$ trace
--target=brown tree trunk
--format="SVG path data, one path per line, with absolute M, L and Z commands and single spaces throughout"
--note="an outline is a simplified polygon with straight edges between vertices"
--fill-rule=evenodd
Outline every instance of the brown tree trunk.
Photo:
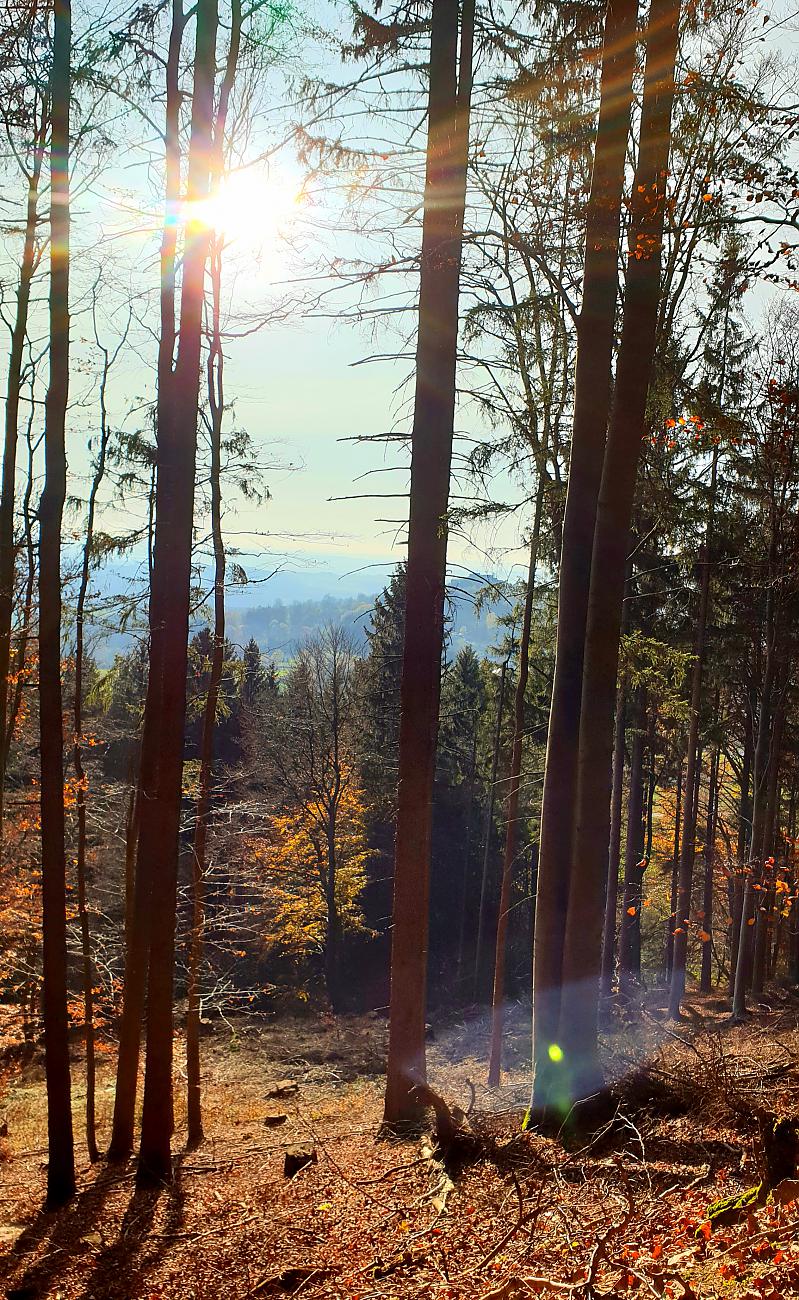
M 498 1087 L 500 1081 L 504 1011 L 505 979 L 508 916 L 510 912 L 513 874 L 518 848 L 519 794 L 524 737 L 526 695 L 529 672 L 529 655 L 532 612 L 535 598 L 541 519 L 545 485 L 542 478 L 538 486 L 529 554 L 529 561 L 519 650 L 518 669 L 514 703 L 514 729 L 506 815 L 506 832 L 497 927 L 492 1006 L 492 1025 L 488 1077 L 488 1087 Z
M 577 780 L 577 758 L 582 693 L 583 657 L 595 518 L 608 422 L 618 286 L 619 227 L 631 108 L 636 39 L 637 0 L 609 0 L 604 29 L 599 117 L 587 214 L 582 302 L 579 320 L 570 469 L 562 534 L 555 666 L 543 792 L 533 963 L 533 1111 L 548 1107 L 552 1066 L 550 1050 L 557 1038 L 562 984 L 562 966 Z
M 624 888 L 619 945 L 619 990 L 624 997 L 632 996 L 640 976 L 640 964 L 636 970 L 634 933 L 640 905 L 643 853 L 644 849 L 643 800 L 643 778 L 645 741 L 644 728 L 645 706 L 643 693 L 639 687 L 633 721 L 634 732 L 630 763 L 630 773 L 627 812 L 627 834 L 625 852 Z
M 36 134 L 29 180 L 24 237 L 14 321 L 11 335 L 6 400 L 2 478 L 0 493 L 0 841 L 2 837 L 6 764 L 8 749 L 8 705 L 15 567 L 14 522 L 16 491 L 16 466 L 24 347 L 27 330 L 32 280 L 38 263 L 37 240 L 39 186 L 44 156 L 47 117 L 43 106 Z
M 210 422 L 210 449 L 211 529 L 214 558 L 214 612 L 212 657 L 203 718 L 200 752 L 199 789 L 195 815 L 195 831 L 192 860 L 192 915 L 189 950 L 186 1018 L 187 1118 L 189 1146 L 197 1146 L 203 1139 L 201 1095 L 199 972 L 202 956 L 205 906 L 205 883 L 208 829 L 213 781 L 214 738 L 225 651 L 225 600 L 226 556 L 222 525 L 221 474 L 221 438 L 224 413 L 224 356 L 222 347 L 221 310 L 222 246 L 220 240 L 214 240 L 211 255 L 212 328 L 206 374 Z M 241 0 L 232 0 L 231 34 L 215 127 L 215 144 L 211 188 L 217 190 L 222 177 L 224 141 L 229 101 L 233 88 L 238 60 L 241 30 Z
M 746 728 L 740 784 L 739 818 L 737 855 L 731 886 L 731 917 L 730 950 L 729 995 L 733 997 L 741 931 L 744 888 L 745 865 L 747 858 L 747 846 L 751 823 L 751 807 L 750 792 L 752 757 L 752 725 L 750 720 Z
M 481 975 L 483 967 L 482 960 L 486 922 L 490 868 L 491 837 L 496 797 L 506 681 L 509 659 L 505 658 L 501 666 L 493 740 L 492 759 L 483 856 L 474 969 L 473 997 L 476 1002 L 481 994 Z
M 785 716 L 785 702 L 781 691 L 781 697 L 775 709 L 769 744 L 768 770 L 762 843 L 759 857 L 763 862 L 761 877 L 761 887 L 757 897 L 752 982 L 752 992 L 754 996 L 762 995 L 765 985 L 770 935 L 772 926 L 775 891 L 774 882 L 776 871 L 773 857 L 775 826 L 778 798 L 782 740 Z
M 574 1097 L 588 1096 L 602 1077 L 597 1054 L 597 1023 L 607 845 L 609 841 L 613 731 L 623 597 L 637 469 L 646 424 L 646 404 L 654 360 L 660 293 L 661 252 L 670 143 L 679 6 L 671 0 L 654 0 L 649 14 L 638 154 L 632 190 L 624 310 L 612 408 L 597 506 L 585 640 L 582 698 L 591 704 L 581 714 L 579 737 L 577 807 L 570 861 L 568 911 L 563 953 L 560 1039 L 568 1088 Z
M 702 559 L 699 605 L 694 645 L 694 661 L 691 677 L 690 715 L 687 757 L 683 824 L 674 937 L 673 965 L 668 1007 L 670 1018 L 678 1018 L 685 989 L 687 949 L 694 867 L 697 817 L 697 786 L 696 781 L 702 687 L 706 646 L 706 634 L 710 594 L 711 562 L 719 451 L 716 443 L 712 459 L 709 510 Z
M 712 977 L 714 890 L 715 841 L 717 824 L 718 804 L 719 745 L 714 750 L 711 760 L 709 778 L 707 816 L 706 824 L 705 861 L 702 928 L 709 937 L 702 945 L 700 992 L 710 993 L 712 985 Z M 716 717 L 718 717 L 718 692 L 716 702 Z
M 113 1123 L 109 1159 L 126 1159 L 133 1146 L 141 1026 L 144 1009 L 149 955 L 153 856 L 159 849 L 160 830 L 155 813 L 158 792 L 165 615 L 170 598 L 163 567 L 156 573 L 154 555 L 150 563 L 149 666 L 134 817 L 136 860 L 125 967 L 123 1012 L 121 1022 Z M 177 225 L 172 215 L 179 209 L 181 165 L 179 127 L 182 96 L 179 83 L 179 67 L 186 20 L 181 0 L 174 0 L 166 69 L 165 208 L 168 219 L 164 222 L 160 258 L 160 331 L 158 361 L 157 464 L 155 511 L 164 522 L 168 509 L 168 484 L 167 427 L 170 415 L 175 337 L 175 301 Z M 130 835 L 126 847 L 126 857 L 131 853 Z
M 616 928 L 617 918 L 624 782 L 627 681 L 623 676 L 618 689 L 614 729 L 613 774 L 608 869 L 606 888 L 601 974 L 601 995 L 608 999 L 612 992 L 616 944 Z
M 736 964 L 732 1011 L 733 1019 L 740 1020 L 746 1016 L 746 993 L 752 982 L 754 966 L 754 934 L 762 872 L 768 786 L 769 757 L 771 752 L 771 730 L 776 662 L 776 626 L 774 585 L 773 580 L 776 543 L 772 536 L 769 551 L 769 565 L 765 620 L 766 636 L 766 651 L 753 761 L 752 798 L 752 828 L 742 907 L 741 931 Z
M 474 28 L 474 0 L 463 0 L 459 56 L 458 35 L 459 0 L 433 0 L 429 73 L 428 135 L 421 258 L 415 401 L 411 447 L 411 474 L 405 624 L 400 706 L 399 778 L 395 864 L 388 1061 L 384 1119 L 390 1125 L 418 1118 L 422 1106 L 413 1089 L 426 1081 L 425 1030 L 430 845 L 441 666 L 449 488 L 454 420 L 460 274 L 467 171 Z
M 144 852 L 150 853 L 150 945 L 147 992 L 146 1053 L 139 1172 L 141 1182 L 171 1178 L 173 1010 L 173 989 L 177 878 L 186 703 L 186 678 L 190 604 L 195 474 L 205 273 L 209 249 L 209 229 L 187 222 L 182 269 L 180 324 L 175 368 L 168 394 L 164 426 L 158 429 L 158 475 L 164 479 L 157 496 L 153 585 L 169 597 L 161 605 L 160 703 L 157 799 L 149 807 L 143 802 L 137 868 L 141 872 Z M 187 186 L 187 203 L 201 202 L 209 193 L 214 126 L 214 96 L 218 18 L 217 0 L 199 0 L 196 11 L 196 36 Z M 152 721 L 145 712 L 144 735 Z
M 69 120 L 71 77 L 71 0 L 55 0 L 53 60 L 51 80 L 51 265 L 49 311 L 50 323 L 49 353 L 50 373 L 45 415 L 45 480 L 40 504 L 39 587 L 39 667 L 43 940 L 43 1003 L 48 1121 L 48 1204 L 61 1205 L 75 1193 L 75 1179 L 68 1035 L 64 788 L 61 662 L 61 586 L 60 553 L 62 516 L 66 495 L 65 429 L 69 387 L 69 228 Z
M 96 1140 L 95 1107 L 95 1046 L 93 1000 L 94 977 L 87 893 L 86 853 L 87 841 L 87 777 L 83 762 L 82 730 L 83 726 L 83 684 L 85 609 L 89 586 L 97 498 L 103 481 L 110 433 L 107 416 L 106 394 L 109 373 L 112 362 L 107 349 L 101 348 L 103 355 L 103 370 L 99 392 L 100 418 L 100 439 L 87 509 L 86 531 L 76 605 L 76 638 L 74 672 L 75 676 L 73 714 L 73 762 L 76 780 L 77 841 L 76 850 L 76 868 L 79 922 L 80 926 L 84 1009 L 84 1036 L 86 1060 L 86 1090 L 85 1123 L 87 1149 L 90 1161 L 95 1162 L 99 1156 Z
M 24 524 L 24 546 L 26 557 L 26 575 L 21 623 L 14 658 L 14 688 L 8 703 L 7 721 L 3 756 L 4 770 L 7 768 L 11 746 L 20 712 L 26 679 L 26 661 L 33 616 L 34 594 L 36 586 L 36 557 L 32 500 L 35 477 L 34 459 L 37 444 L 33 436 L 33 421 L 35 408 L 32 400 L 26 435 L 27 447 L 27 461 L 26 484 L 22 504 L 22 512 Z
M 670 910 L 666 923 L 665 946 L 665 983 L 670 983 L 673 964 L 674 934 L 676 923 L 680 846 L 681 810 L 683 779 L 683 762 L 681 758 L 678 771 L 675 810 L 673 849 L 673 858 L 671 875 Z

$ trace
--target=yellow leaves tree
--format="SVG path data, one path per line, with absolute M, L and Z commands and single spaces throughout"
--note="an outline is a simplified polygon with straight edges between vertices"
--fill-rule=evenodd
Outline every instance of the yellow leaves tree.
M 300 963 L 315 954 L 327 955 L 333 926 L 338 936 L 366 930 L 360 900 L 367 881 L 366 867 L 373 851 L 368 848 L 364 798 L 345 770 L 334 818 L 310 803 L 300 804 L 269 819 L 264 837 L 252 848 L 264 883 L 264 947 Z

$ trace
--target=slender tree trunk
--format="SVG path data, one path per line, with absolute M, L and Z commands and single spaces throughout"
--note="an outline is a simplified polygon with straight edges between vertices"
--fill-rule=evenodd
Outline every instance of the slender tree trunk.
M 769 742 L 769 753 L 763 836 L 760 856 L 763 861 L 760 890 L 757 898 L 752 983 L 752 994 L 759 997 L 764 991 L 767 968 L 767 961 L 775 892 L 774 883 L 776 868 L 774 860 L 774 827 L 777 810 L 782 741 L 785 716 L 785 701 L 782 697 L 776 706 Z
M 500 1082 L 505 986 L 505 972 L 508 918 L 511 904 L 513 872 L 518 848 L 519 800 L 521 770 L 524 740 L 526 695 L 529 672 L 529 655 L 532 612 L 535 598 L 541 521 L 545 484 L 542 478 L 537 492 L 529 555 L 529 560 L 519 652 L 518 670 L 514 704 L 514 730 L 506 816 L 506 830 L 496 942 L 492 1007 L 492 1026 L 488 1078 L 488 1087 L 498 1087 Z
M 683 762 L 681 758 L 678 770 L 675 809 L 673 849 L 673 858 L 671 875 L 670 910 L 666 923 L 665 946 L 665 964 L 666 984 L 670 983 L 673 964 L 674 932 L 676 924 L 680 845 L 681 813 L 683 778 Z
M 577 758 L 582 693 L 583 657 L 594 528 L 609 413 L 618 280 L 619 227 L 630 119 L 636 39 L 637 0 L 609 0 L 605 19 L 599 115 L 587 215 L 582 304 L 579 318 L 570 468 L 562 534 L 555 666 L 544 779 L 533 962 L 533 1110 L 547 1109 L 553 1073 L 550 1048 L 556 1043 L 560 1013 L 563 952 L 577 787 Z
M 712 985 L 712 972 L 714 893 L 714 882 L 715 844 L 718 809 L 719 748 L 717 744 L 711 759 L 709 778 L 705 852 L 705 863 L 702 928 L 709 937 L 702 945 L 700 992 L 710 993 Z M 718 716 L 718 691 L 716 701 L 716 716 Z
M 496 797 L 503 714 L 504 710 L 506 680 L 509 661 L 507 657 L 501 665 L 493 741 L 492 760 L 483 855 L 476 947 L 474 965 L 473 997 L 476 1003 L 479 997 L 481 988 L 482 957 L 486 924 L 490 862 L 491 837 Z
M 86 1059 L 86 1096 L 85 1119 L 87 1149 L 90 1161 L 95 1162 L 99 1156 L 96 1140 L 95 1107 L 95 1041 L 93 1015 L 93 987 L 94 977 L 87 892 L 86 852 L 87 842 L 87 778 L 83 760 L 83 682 L 85 611 L 89 585 L 97 498 L 103 481 L 110 433 L 107 416 L 106 395 L 111 360 L 107 349 L 103 349 L 103 370 L 99 393 L 100 417 L 100 440 L 88 503 L 85 539 L 76 606 L 75 680 L 73 714 L 73 763 L 76 780 L 77 843 L 76 850 L 76 867 L 79 922 L 80 926 L 84 1008 L 84 1035 Z
M 468 796 L 463 874 L 463 884 L 459 933 L 456 978 L 458 989 L 462 989 L 465 952 L 468 908 L 471 878 L 471 854 L 474 816 L 478 729 L 478 721 L 475 715 L 468 781 Z
M 718 470 L 719 448 L 715 444 L 712 459 L 709 510 L 702 559 L 699 605 L 694 646 L 694 661 L 691 678 L 690 717 L 687 756 L 683 825 L 674 937 L 673 965 L 668 1008 L 670 1017 L 678 1018 L 685 989 L 687 949 L 695 853 L 697 813 L 697 794 L 696 777 L 703 678 L 706 649 L 706 635 L 709 606 L 713 535 Z
M 22 618 L 16 646 L 13 671 L 14 687 L 8 706 L 8 712 L 3 756 L 4 772 L 7 767 L 21 706 L 26 679 L 26 661 L 32 623 L 34 598 L 37 571 L 32 500 L 35 477 L 34 462 L 36 443 L 33 437 L 33 421 L 35 408 L 32 401 L 26 437 L 28 454 L 27 459 L 26 485 L 22 505 L 24 528 L 24 545 L 27 569 L 23 601 Z
M 619 885 L 619 874 L 624 784 L 626 705 L 627 693 L 627 679 L 623 676 L 618 688 L 614 730 L 613 773 L 608 869 L 606 888 L 601 975 L 601 995 L 608 999 L 612 992 L 616 942 L 616 931 Z
M 750 792 L 752 757 L 752 728 L 751 723 L 746 727 L 740 788 L 739 819 L 737 858 L 733 873 L 731 897 L 730 971 L 729 976 L 729 996 L 733 998 L 741 931 L 744 888 L 745 864 L 747 860 L 747 849 L 748 837 L 751 826 L 751 809 Z
M 776 544 L 773 536 L 770 544 L 768 585 L 766 601 L 766 651 L 756 737 L 753 756 L 752 829 L 742 907 L 741 932 L 738 950 L 734 985 L 732 1016 L 736 1021 L 746 1017 L 746 993 L 751 984 L 754 966 L 754 933 L 762 872 L 770 740 L 776 667 L 775 606 L 773 567 Z
M 60 553 L 62 515 L 66 494 L 65 426 L 69 387 L 69 236 L 70 232 L 69 187 L 69 123 L 71 72 L 71 0 L 55 0 L 52 76 L 50 298 L 50 375 L 45 414 L 45 482 L 40 504 L 39 589 L 39 665 L 43 943 L 45 1066 L 48 1106 L 48 1203 L 61 1205 L 75 1193 L 75 1179 L 68 1035 L 64 787 L 61 661 L 61 586 Z
M 623 598 L 637 470 L 645 428 L 647 399 L 654 360 L 660 293 L 661 252 L 670 144 L 679 8 L 672 0 L 653 0 L 649 15 L 638 154 L 630 206 L 629 244 L 622 329 L 613 400 L 596 515 L 585 639 L 582 698 L 591 704 L 581 713 L 578 760 L 577 810 L 570 849 L 569 900 L 563 953 L 560 1034 L 565 1077 L 573 1097 L 589 1096 L 601 1078 L 597 1052 L 597 1024 L 607 846 L 609 842 L 613 730 Z
M 133 1148 L 134 1126 L 142 1016 L 144 1012 L 152 907 L 153 856 L 159 849 L 160 830 L 155 813 L 157 803 L 162 713 L 161 690 L 163 675 L 165 618 L 170 595 L 162 570 L 156 572 L 154 548 L 150 559 L 149 668 L 141 742 L 135 813 L 136 866 L 133 877 L 133 907 L 128 914 L 129 924 L 112 1135 L 108 1158 L 125 1160 Z M 179 70 L 186 19 L 181 0 L 172 0 L 172 18 L 166 67 L 165 212 L 160 258 L 160 331 L 158 361 L 157 462 L 155 512 L 164 522 L 168 509 L 169 458 L 166 453 L 176 333 L 175 318 L 177 222 L 174 217 L 180 206 L 181 157 L 179 132 L 181 97 Z M 130 854 L 131 844 L 129 837 L 125 856 Z
M 625 858 L 624 889 L 619 946 L 619 989 L 622 996 L 629 997 L 633 994 L 640 970 L 636 971 L 634 956 L 634 930 L 640 904 L 640 886 L 644 845 L 643 809 L 643 775 L 645 742 L 644 727 L 645 705 L 642 691 L 639 689 L 633 723 L 634 728 L 630 767 Z
M 203 1139 L 201 1096 L 200 1034 L 200 999 L 199 978 L 202 955 L 205 912 L 205 885 L 208 831 L 213 783 L 214 739 L 225 652 L 225 600 L 226 556 L 222 524 L 221 476 L 221 440 L 224 411 L 224 361 L 221 326 L 222 245 L 216 238 L 211 249 L 212 327 L 206 374 L 210 422 L 211 465 L 210 469 L 212 542 L 214 555 L 214 609 L 213 642 L 208 689 L 204 709 L 200 750 L 199 791 L 195 814 L 195 831 L 192 861 L 192 916 L 189 951 L 186 1026 L 187 1096 L 188 1143 L 196 1147 Z M 222 179 L 224 142 L 229 101 L 233 88 L 238 60 L 241 30 L 241 0 L 233 0 L 230 42 L 216 119 L 211 190 L 217 190 Z
M 15 568 L 14 520 L 16 493 L 16 472 L 20 401 L 23 381 L 23 361 L 32 283 L 38 260 L 36 239 L 40 180 L 45 148 L 46 114 L 43 106 L 29 177 L 24 239 L 13 328 L 11 334 L 6 400 L 2 479 L 0 494 L 0 842 L 2 838 L 5 780 L 8 745 L 8 706 Z
M 449 489 L 454 418 L 460 274 L 467 171 L 474 28 L 474 0 L 463 0 L 459 55 L 458 32 L 459 0 L 433 0 L 429 73 L 428 134 L 421 259 L 415 402 L 412 441 L 405 626 L 400 707 L 399 782 L 395 865 L 388 1062 L 384 1119 L 390 1125 L 418 1118 L 421 1107 L 413 1088 L 426 1080 L 425 1031 L 430 846 L 441 667 Z
M 186 703 L 186 679 L 190 605 L 194 494 L 205 273 L 209 249 L 209 229 L 190 221 L 186 225 L 177 356 L 168 398 L 165 427 L 158 430 L 158 472 L 165 475 L 163 494 L 157 499 L 153 582 L 169 599 L 163 601 L 158 780 L 156 802 L 146 812 L 143 804 L 137 870 L 141 870 L 143 850 L 152 852 L 150 943 L 147 996 L 146 1051 L 139 1176 L 143 1182 L 171 1178 L 173 1007 L 173 987 L 178 857 Z M 214 94 L 218 16 L 217 0 L 199 0 L 196 12 L 196 37 L 187 187 L 187 203 L 201 202 L 209 193 L 214 124 Z M 153 838 L 144 835 L 148 822 Z M 150 721 L 145 712 L 144 733 Z

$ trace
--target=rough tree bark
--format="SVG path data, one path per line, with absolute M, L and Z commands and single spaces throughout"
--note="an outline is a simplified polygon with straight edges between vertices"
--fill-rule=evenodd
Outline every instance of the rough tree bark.
M 68 1036 L 64 786 L 61 662 L 61 526 L 66 493 L 65 427 L 69 388 L 69 282 L 70 260 L 69 122 L 71 83 L 71 0 L 55 0 L 51 101 L 51 145 L 49 345 L 50 372 L 45 411 L 45 480 L 39 510 L 39 668 L 43 941 L 43 1005 L 48 1116 L 48 1163 L 47 1202 L 61 1205 L 75 1193 L 75 1177 Z
M 458 37 L 459 0 L 433 0 L 429 70 L 428 133 L 421 258 L 415 401 L 411 447 L 411 472 L 405 626 L 400 704 L 399 777 L 395 866 L 388 1060 L 384 1118 L 389 1125 L 416 1120 L 423 1106 L 413 1088 L 426 1082 L 425 1031 L 430 842 L 441 666 L 449 488 L 454 418 L 460 276 L 466 185 L 474 32 L 474 0 L 464 0 L 460 15 L 460 53 Z

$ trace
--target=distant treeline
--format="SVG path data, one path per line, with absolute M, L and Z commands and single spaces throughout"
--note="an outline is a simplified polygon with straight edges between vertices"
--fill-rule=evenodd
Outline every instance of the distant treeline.
M 292 657 L 299 643 L 325 626 L 335 623 L 348 631 L 361 649 L 365 646 L 369 616 L 374 606 L 375 596 L 362 594 L 353 596 L 326 595 L 322 598 L 285 602 L 279 599 L 271 604 L 238 610 L 231 608 L 228 614 L 229 634 L 232 640 L 244 644 L 251 638 L 257 642 L 261 650 L 277 660 Z M 486 652 L 497 637 L 496 617 L 487 611 L 478 617 L 470 594 L 457 586 L 449 594 L 447 627 L 450 643 L 450 659 L 464 646 L 469 644 L 479 653 Z

